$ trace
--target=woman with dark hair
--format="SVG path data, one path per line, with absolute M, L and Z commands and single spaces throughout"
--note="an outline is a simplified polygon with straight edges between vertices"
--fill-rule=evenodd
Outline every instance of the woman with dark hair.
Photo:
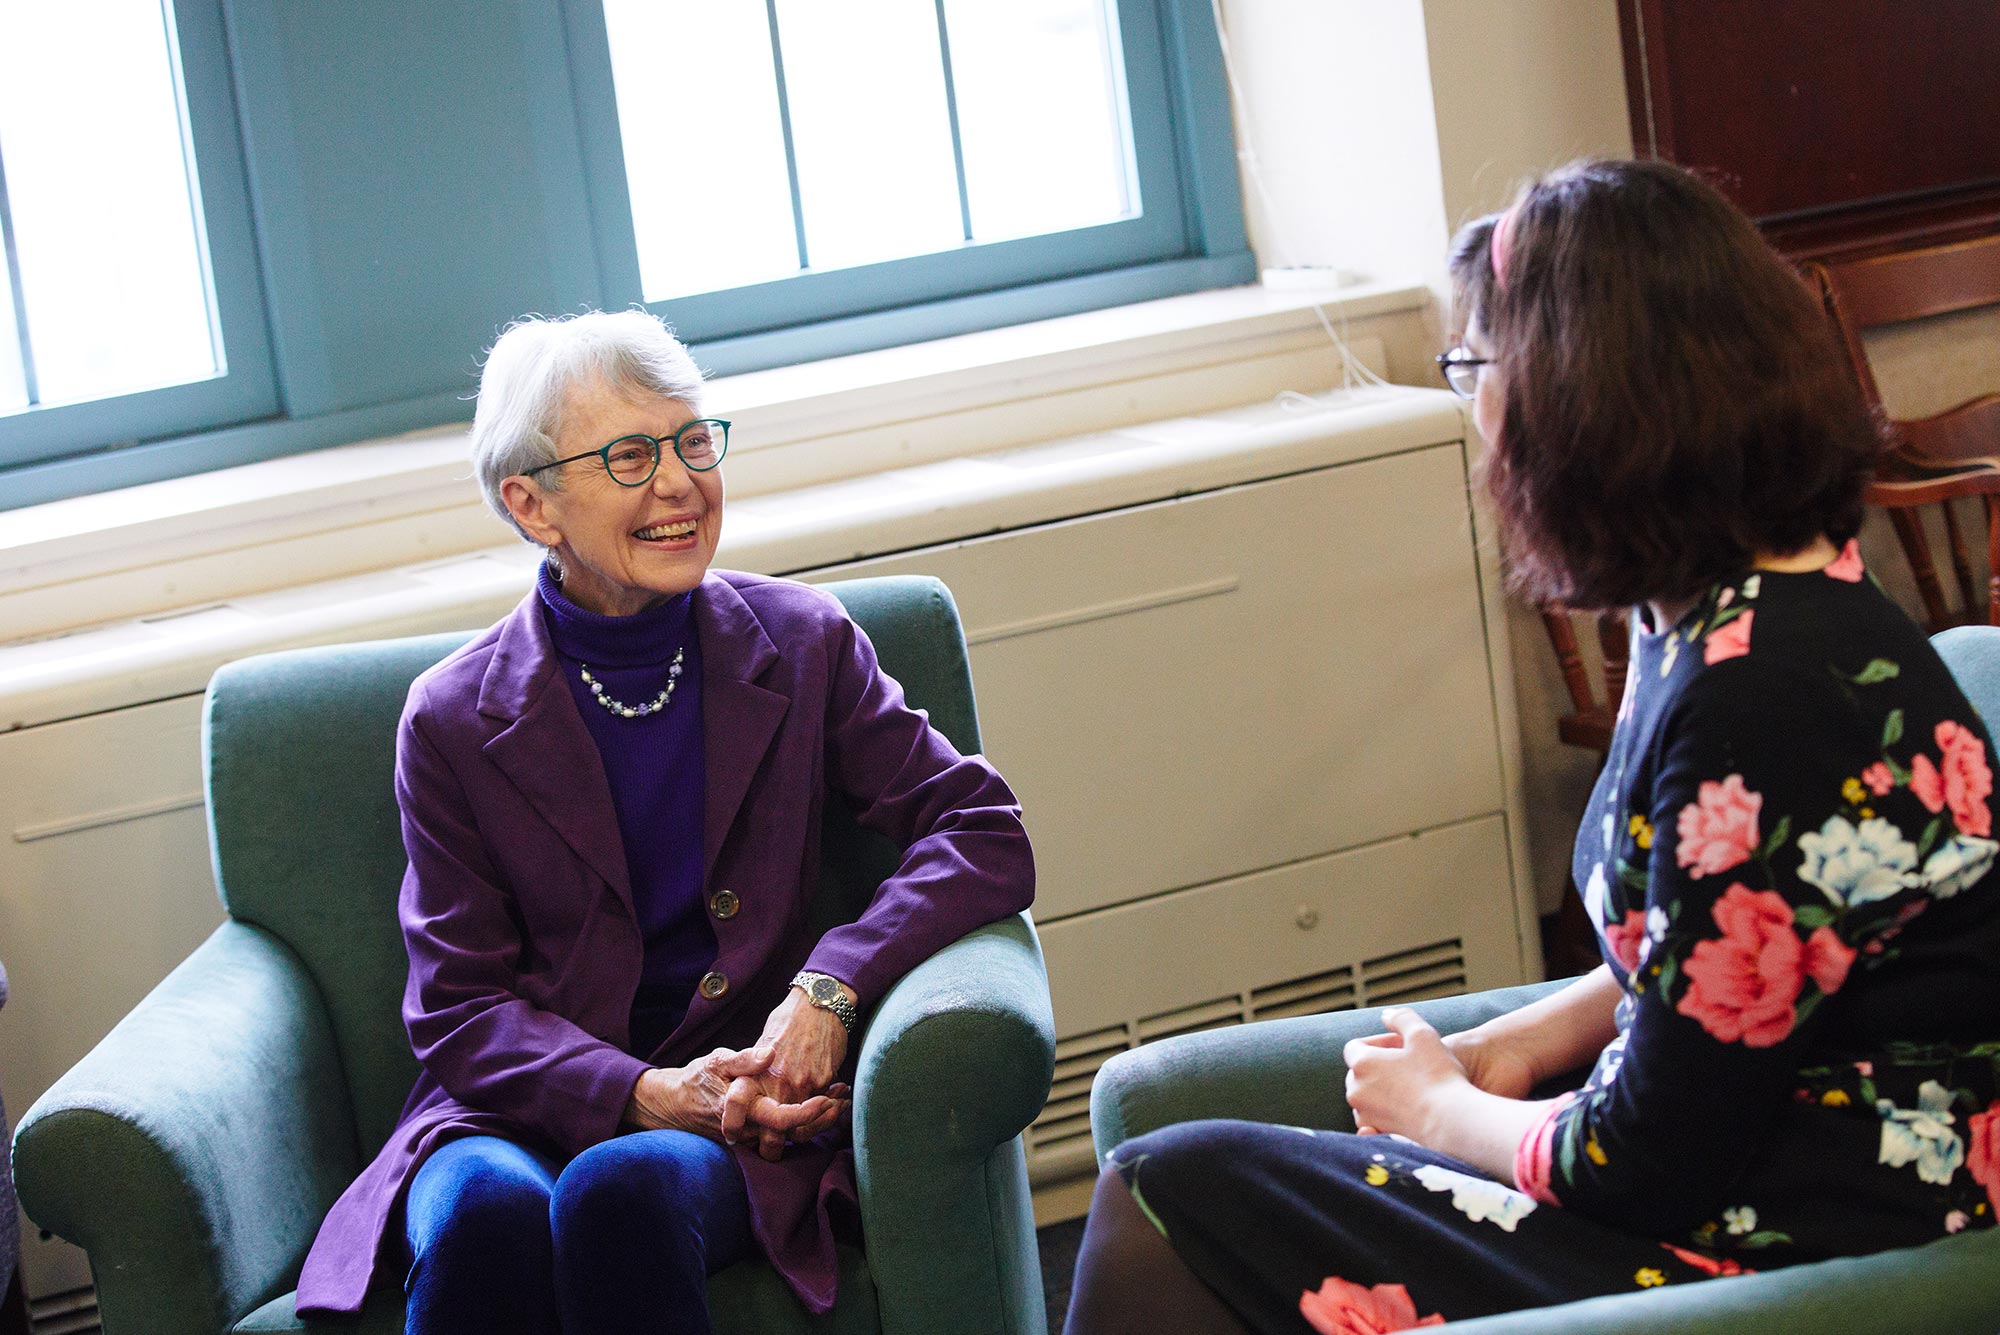
M 1069 1327 L 1073 1335 L 1132 1330 L 1378 1332 L 1902 1246 L 1993 1223 L 2000 1179 L 2000 915 L 1988 732 L 1921 632 L 1866 576 L 1854 541 L 1876 436 L 1809 294 L 1740 213 L 1694 176 L 1662 163 L 1580 163 L 1534 183 L 1505 214 L 1469 225 L 1452 255 L 1465 339 L 1440 361 L 1453 388 L 1473 401 L 1514 585 L 1530 599 L 1634 610 L 1633 661 L 1608 758 L 1576 839 L 1573 872 L 1599 936 L 1604 965 L 1535 1004 L 1444 1038 L 1410 1009 L 1385 1012 L 1386 1033 L 1347 1045 L 1347 1094 L 1359 1135 L 1220 1120 L 1184 1123 L 1124 1143 L 1110 1156 L 1093 1205 Z

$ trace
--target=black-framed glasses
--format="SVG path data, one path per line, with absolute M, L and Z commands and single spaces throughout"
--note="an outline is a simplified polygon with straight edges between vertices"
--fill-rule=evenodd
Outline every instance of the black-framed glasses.
M 1450 389 L 1460 397 L 1469 400 L 1475 398 L 1482 368 L 1493 363 L 1494 359 L 1478 357 L 1461 344 L 1439 355 L 1435 359 L 1443 377 Z
M 600 458 L 613 480 L 626 487 L 639 487 L 649 482 L 656 472 L 665 446 L 670 445 L 674 454 L 689 471 L 705 472 L 718 466 L 726 453 L 731 422 L 720 419 L 696 419 L 685 424 L 669 440 L 638 433 L 621 437 L 599 448 L 525 470 L 524 476 L 592 457 Z

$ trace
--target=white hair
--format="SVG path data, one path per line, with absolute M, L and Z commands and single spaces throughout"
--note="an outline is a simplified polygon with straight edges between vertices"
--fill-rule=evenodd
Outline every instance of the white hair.
M 556 460 L 562 412 L 572 388 L 599 382 L 618 391 L 639 391 L 677 400 L 699 415 L 703 374 L 666 324 L 647 311 L 637 309 L 617 312 L 591 312 L 554 318 L 528 316 L 507 326 L 488 354 L 483 367 L 471 435 L 471 455 L 476 476 L 489 507 L 532 542 L 509 511 L 501 494 L 502 480 Z M 560 490 L 559 470 L 537 475 L 545 487 Z

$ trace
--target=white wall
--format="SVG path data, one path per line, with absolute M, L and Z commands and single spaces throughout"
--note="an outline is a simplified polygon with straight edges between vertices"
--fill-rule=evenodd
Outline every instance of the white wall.
M 1445 256 L 1450 234 L 1465 221 L 1505 205 L 1523 179 L 1579 156 L 1632 154 L 1614 0 L 1222 0 L 1222 12 L 1241 95 L 1238 111 L 1247 215 L 1253 244 L 1265 266 L 1315 264 L 1428 283 L 1441 299 L 1429 333 L 1440 346 L 1445 336 Z M 1593 757 L 1556 741 L 1555 719 L 1569 704 L 1540 620 L 1516 603 L 1512 615 L 1533 875 L 1543 911 L 1555 908 L 1566 890 L 1569 846 L 1596 767 Z M 1426 386 L 1437 383 L 1427 355 L 1394 356 L 1391 377 Z

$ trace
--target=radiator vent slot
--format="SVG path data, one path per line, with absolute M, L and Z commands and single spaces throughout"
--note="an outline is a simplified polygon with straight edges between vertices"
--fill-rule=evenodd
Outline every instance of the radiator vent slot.
M 1361 969 L 1366 1006 L 1382 1006 L 1458 994 L 1465 990 L 1467 979 L 1462 943 L 1456 938 L 1365 961 Z
M 1081 1171 L 1093 1162 L 1089 1117 L 1089 1091 L 1099 1069 L 1112 1056 L 1131 1047 L 1128 1026 L 1119 1025 L 1060 1040 L 1056 1045 L 1054 1077 L 1048 1102 L 1027 1131 L 1027 1150 L 1031 1163 L 1040 1166 L 1077 1163 L 1081 1167 L 1066 1167 L 1060 1172 Z
M 1244 1001 L 1241 993 L 1175 1009 L 1139 1020 L 1136 1026 L 1137 1043 L 1146 1043 L 1177 1036 L 1241 1024 L 1244 1019 Z
M 1249 1009 L 1252 1020 L 1274 1019 L 1354 1009 L 1358 999 L 1353 969 L 1343 968 L 1256 990 L 1251 993 Z
M 33 1335 L 97 1335 L 101 1328 L 94 1285 L 48 1295 L 30 1302 L 30 1325 Z

